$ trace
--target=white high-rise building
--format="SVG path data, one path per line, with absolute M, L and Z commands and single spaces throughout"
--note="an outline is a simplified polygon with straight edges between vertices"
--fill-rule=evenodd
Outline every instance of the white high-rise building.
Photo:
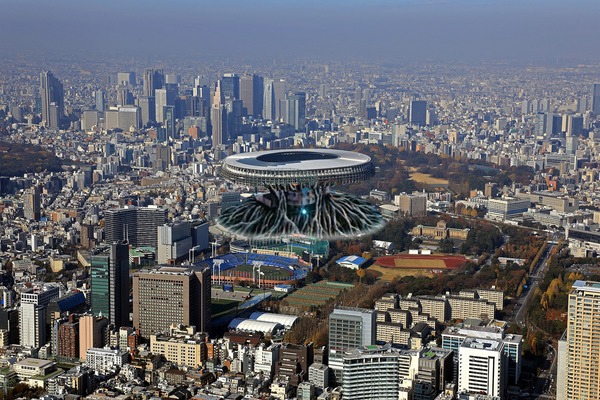
M 468 338 L 464 340 L 459 349 L 459 363 L 458 392 L 473 394 L 485 394 L 489 396 L 497 396 L 502 398 L 506 382 L 505 356 L 503 350 L 504 345 L 502 341 L 488 339 Z
M 377 347 L 376 349 L 361 348 L 346 352 L 343 358 L 343 372 L 342 383 L 344 399 L 377 400 L 398 400 L 401 381 L 399 363 L 400 358 L 398 353 L 390 350 L 389 348 L 381 348 Z
M 374 310 L 346 307 L 341 307 L 333 310 L 329 318 L 329 366 L 334 372 L 338 381 L 341 377 L 341 373 L 343 366 L 343 358 L 344 352 L 355 349 L 359 347 L 373 345 L 376 340 L 376 314 Z
M 50 285 L 44 285 L 39 287 L 31 288 L 21 293 L 21 305 L 19 309 L 19 321 L 20 343 L 22 346 L 38 348 L 42 346 L 46 343 L 46 307 L 49 302 L 59 297 L 60 293 L 58 286 Z

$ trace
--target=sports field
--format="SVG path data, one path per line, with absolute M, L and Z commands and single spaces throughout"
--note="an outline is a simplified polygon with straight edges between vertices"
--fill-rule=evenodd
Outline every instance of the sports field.
M 403 254 L 399 255 L 378 257 L 374 263 L 385 268 L 416 269 L 431 269 L 435 270 L 454 269 L 467 260 L 464 256 L 452 255 L 415 255 Z
M 284 280 L 289 279 L 292 274 L 292 272 L 288 270 L 265 265 L 261 265 L 260 271 L 264 274 L 261 279 L 278 280 Z M 235 271 L 245 272 L 249 274 L 248 277 L 252 277 L 253 266 L 246 264 L 241 264 L 230 270 Z M 258 270 L 255 273 L 257 280 L 258 278 Z
M 382 267 L 378 265 L 374 264 L 368 267 L 368 271 L 374 272 L 377 278 L 383 281 L 392 281 L 397 278 L 401 278 L 405 276 L 424 276 L 431 277 L 435 275 L 432 271 L 433 270 L 423 269 L 397 268 L 392 268 Z

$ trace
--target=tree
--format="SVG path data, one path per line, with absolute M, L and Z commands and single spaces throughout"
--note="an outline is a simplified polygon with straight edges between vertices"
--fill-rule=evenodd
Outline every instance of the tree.
M 448 238 L 443 238 L 439 243 L 438 251 L 442 253 L 453 253 L 454 247 L 454 242 L 452 239 Z
M 357 274 L 359 278 L 359 283 L 363 284 L 362 283 L 362 279 L 366 274 L 365 270 L 359 267 L 356 273 L 358 273 Z

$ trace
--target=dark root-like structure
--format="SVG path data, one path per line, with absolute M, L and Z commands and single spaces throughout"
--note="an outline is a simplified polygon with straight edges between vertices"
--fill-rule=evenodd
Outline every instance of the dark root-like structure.
M 315 184 L 317 185 L 271 185 L 268 192 L 251 196 L 238 206 L 231 207 L 224 211 L 218 220 L 219 224 L 231 234 L 248 238 L 279 238 L 286 235 L 299 234 L 326 240 L 355 237 L 373 233 L 385 226 L 383 218 L 375 206 L 366 200 L 347 194 L 332 191 L 328 185 Z

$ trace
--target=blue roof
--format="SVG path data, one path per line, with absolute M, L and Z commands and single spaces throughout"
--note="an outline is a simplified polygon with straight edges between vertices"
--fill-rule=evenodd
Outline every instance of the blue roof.
M 77 292 L 65 296 L 55 301 L 56 302 L 61 312 L 72 310 L 74 308 L 85 303 L 85 297 L 83 292 Z
M 359 256 L 353 255 L 349 255 L 351 256 L 346 256 L 341 258 L 337 260 L 337 263 L 349 263 L 357 265 L 361 265 L 367 260 L 364 258 Z

